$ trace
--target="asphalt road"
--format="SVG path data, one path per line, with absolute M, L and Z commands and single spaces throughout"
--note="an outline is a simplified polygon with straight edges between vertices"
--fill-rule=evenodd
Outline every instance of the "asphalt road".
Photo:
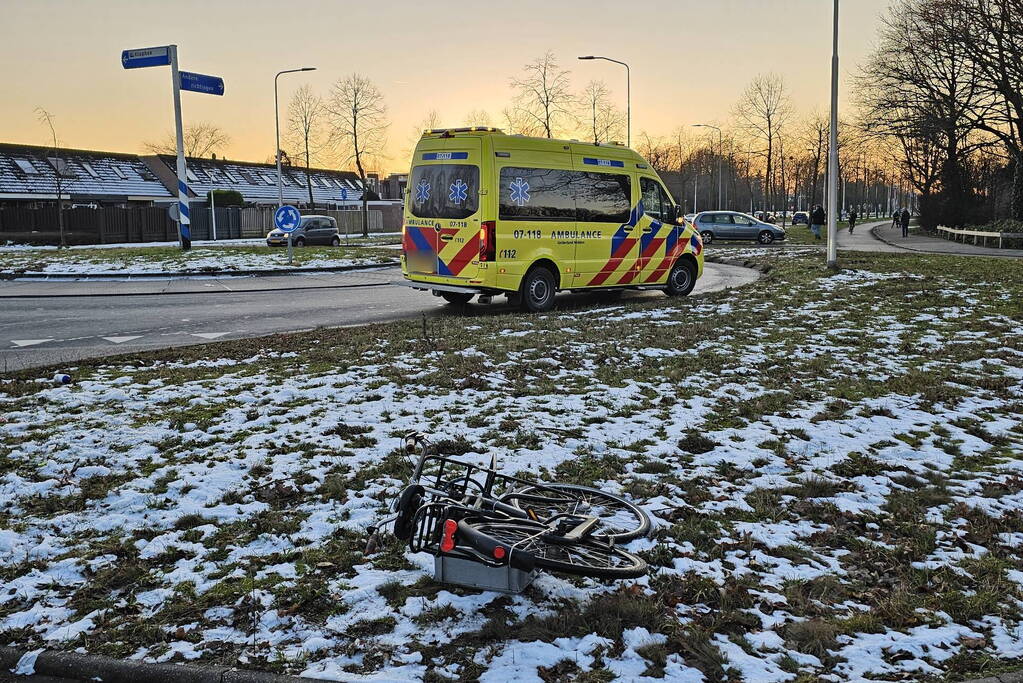
M 69 365 L 86 358 L 317 328 L 355 325 L 428 315 L 478 315 L 514 310 L 503 297 L 495 298 L 493 304 L 462 309 L 449 306 L 430 294 L 391 284 L 402 277 L 397 267 L 378 270 L 336 274 L 247 278 L 114 282 L 43 282 L 17 281 L 0 283 L 0 372 L 45 365 Z M 751 269 L 708 263 L 694 293 L 698 294 L 739 286 L 755 281 L 760 274 Z M 563 293 L 558 298 L 560 308 L 593 303 L 593 295 Z M 659 291 L 628 292 L 623 300 L 665 296 Z

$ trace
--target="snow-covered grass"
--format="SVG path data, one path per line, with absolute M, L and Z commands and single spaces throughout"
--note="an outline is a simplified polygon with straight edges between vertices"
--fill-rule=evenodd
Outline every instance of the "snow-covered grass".
M 270 248 L 264 244 L 243 246 L 233 245 L 196 244 L 185 253 L 171 243 L 158 246 L 135 246 L 76 248 L 60 250 L 53 248 L 0 247 L 0 273 L 127 273 L 192 272 L 197 273 L 226 270 L 235 270 L 332 267 L 397 261 L 395 252 L 374 241 L 374 246 L 308 247 L 294 248 L 295 262 L 293 266 L 287 263 L 286 248 Z
M 345 680 L 612 680 L 750 681 L 955 680 L 999 670 L 1023 659 L 1023 424 L 1023 263 L 923 256 L 845 254 L 843 272 L 831 275 L 813 258 L 778 254 L 767 277 L 751 287 L 689 300 L 650 299 L 635 304 L 567 310 L 543 316 L 458 316 L 224 343 L 109 361 L 71 370 L 76 382 L 59 388 L 27 371 L 0 383 L 0 642 L 28 648 L 46 646 L 158 661 L 196 660 Z M 432 559 L 390 543 L 365 556 L 365 529 L 381 515 L 409 472 L 397 449 L 409 429 L 432 431 L 444 451 L 480 462 L 496 451 L 505 472 L 604 486 L 640 501 L 654 519 L 654 536 L 631 544 L 653 567 L 649 576 L 622 584 L 544 575 L 517 597 L 441 586 L 431 582 Z

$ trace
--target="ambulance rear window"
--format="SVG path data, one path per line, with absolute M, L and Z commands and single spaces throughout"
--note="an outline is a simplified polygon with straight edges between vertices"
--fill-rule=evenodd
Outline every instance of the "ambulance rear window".
M 413 216 L 426 218 L 459 219 L 467 218 L 477 212 L 479 199 L 479 167 L 468 164 L 434 164 L 414 167 L 409 182 L 409 207 Z

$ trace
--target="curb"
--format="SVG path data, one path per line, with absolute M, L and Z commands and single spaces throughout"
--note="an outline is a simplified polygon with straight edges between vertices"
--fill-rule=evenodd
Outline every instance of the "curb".
M 748 259 L 737 259 L 712 256 L 704 256 L 704 263 L 715 263 L 719 264 L 745 268 L 755 270 L 765 275 L 769 274 L 773 269 L 772 265 L 758 263 Z
M 142 272 L 135 273 L 126 272 L 62 273 L 58 272 L 28 273 L 13 271 L 0 271 L 0 280 L 10 281 L 14 280 L 75 279 L 80 280 L 116 278 L 120 280 L 139 279 L 217 277 L 261 277 L 266 276 L 346 272 L 396 266 L 399 261 L 378 262 L 380 263 L 328 267 L 237 270 Z
M 109 657 L 68 652 L 46 650 L 38 655 L 32 676 L 25 676 L 26 681 L 31 681 L 33 676 L 46 676 L 78 680 L 101 680 L 107 683 L 140 683 L 146 681 L 172 680 L 181 683 L 307 683 L 311 679 L 219 666 L 205 666 L 193 664 L 167 664 L 120 660 Z M 0 670 L 10 671 L 15 668 L 19 660 L 27 652 L 0 645 Z
M 878 232 L 878 228 L 885 224 L 879 224 L 871 228 L 871 235 L 880 241 L 890 246 L 920 253 L 944 253 L 942 252 L 935 252 L 917 248 L 897 243 L 885 237 L 881 236 Z

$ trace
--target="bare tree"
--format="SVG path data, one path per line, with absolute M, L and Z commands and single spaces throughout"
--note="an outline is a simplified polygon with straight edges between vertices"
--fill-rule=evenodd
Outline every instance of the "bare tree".
M 637 150 L 649 163 L 651 167 L 660 172 L 672 170 L 674 163 L 674 144 L 667 142 L 661 138 L 650 136 L 646 131 L 642 131 L 639 136 L 639 143 Z
M 983 89 L 979 74 L 955 37 L 968 22 L 962 5 L 941 0 L 898 0 L 882 18 L 879 43 L 862 68 L 856 83 L 856 95 L 861 111 L 860 127 L 867 135 L 897 140 L 905 158 L 907 149 L 916 157 L 925 150 L 925 161 L 904 159 L 919 191 L 925 185 L 929 191 L 921 197 L 921 221 L 932 228 L 939 219 L 952 225 L 962 225 L 969 214 L 972 192 L 966 174 L 968 159 L 973 152 L 989 143 L 989 137 L 976 135 L 976 122 L 990 120 L 993 97 Z M 932 211 L 930 192 L 934 183 L 919 176 L 923 166 L 929 172 L 932 161 L 939 165 L 940 185 L 937 201 Z
M 976 128 L 997 137 L 1013 160 L 1014 172 L 1012 184 L 1011 209 L 1012 218 L 1023 221 L 1023 30 L 1023 0 L 960 0 L 956 4 L 948 0 L 929 17 L 939 27 L 943 39 L 953 41 L 967 54 L 984 90 L 994 99 L 993 106 L 974 117 Z
M 467 126 L 478 127 L 486 127 L 491 125 L 491 119 L 489 113 L 481 109 L 474 109 L 467 114 L 465 118 L 465 123 Z
M 327 110 L 330 114 L 334 140 L 339 147 L 341 159 L 344 164 L 354 163 L 363 187 L 362 201 L 363 207 L 363 236 L 368 238 L 368 208 L 366 164 L 382 156 L 386 142 L 387 120 L 387 109 L 380 91 L 369 79 L 357 74 L 353 74 L 347 78 L 337 81 L 333 87 Z
M 594 80 L 586 84 L 580 99 L 589 117 L 588 135 L 594 143 L 609 142 L 621 138 L 625 127 L 625 115 L 613 105 L 609 97 L 609 90 L 604 82 Z
M 431 109 L 427 113 L 418 123 L 410 127 L 406 142 L 404 154 L 406 158 L 411 158 L 415 148 L 423 135 L 424 131 L 440 128 L 442 127 L 440 116 L 436 109 Z
M 298 149 L 305 162 L 307 186 L 310 206 L 315 207 L 309 169 L 313 160 L 318 159 L 320 155 L 329 146 L 329 137 L 325 129 L 325 120 L 326 114 L 322 97 L 316 94 L 309 85 L 303 85 L 295 91 L 289 105 L 287 127 L 287 140 L 290 145 Z
M 775 145 L 781 130 L 792 114 L 785 85 L 781 76 L 775 74 L 757 75 L 744 92 L 733 110 L 739 128 L 753 141 L 757 143 L 757 154 L 764 159 L 765 199 L 772 197 L 774 175 Z
M 523 77 L 511 79 L 511 86 L 516 92 L 509 119 L 520 132 L 553 138 L 555 134 L 574 127 L 575 117 L 573 111 L 575 100 L 570 88 L 569 71 L 561 68 L 552 52 L 548 51 L 545 55 L 525 65 Z
M 202 158 L 211 156 L 215 152 L 223 150 L 230 142 L 230 136 L 215 124 L 208 122 L 196 122 L 185 126 L 183 130 L 183 142 L 185 155 L 189 157 Z M 176 137 L 173 132 L 168 132 L 162 140 L 143 143 L 143 149 L 151 154 L 176 155 L 176 145 Z
M 55 130 L 54 119 L 51 113 L 38 106 L 35 110 L 39 122 L 45 125 L 49 130 L 52 145 L 48 160 L 53 170 L 52 181 L 56 200 L 60 245 L 61 249 L 67 247 L 63 205 L 63 195 L 72 175 L 67 165 L 67 160 L 61 152 L 61 146 Z

